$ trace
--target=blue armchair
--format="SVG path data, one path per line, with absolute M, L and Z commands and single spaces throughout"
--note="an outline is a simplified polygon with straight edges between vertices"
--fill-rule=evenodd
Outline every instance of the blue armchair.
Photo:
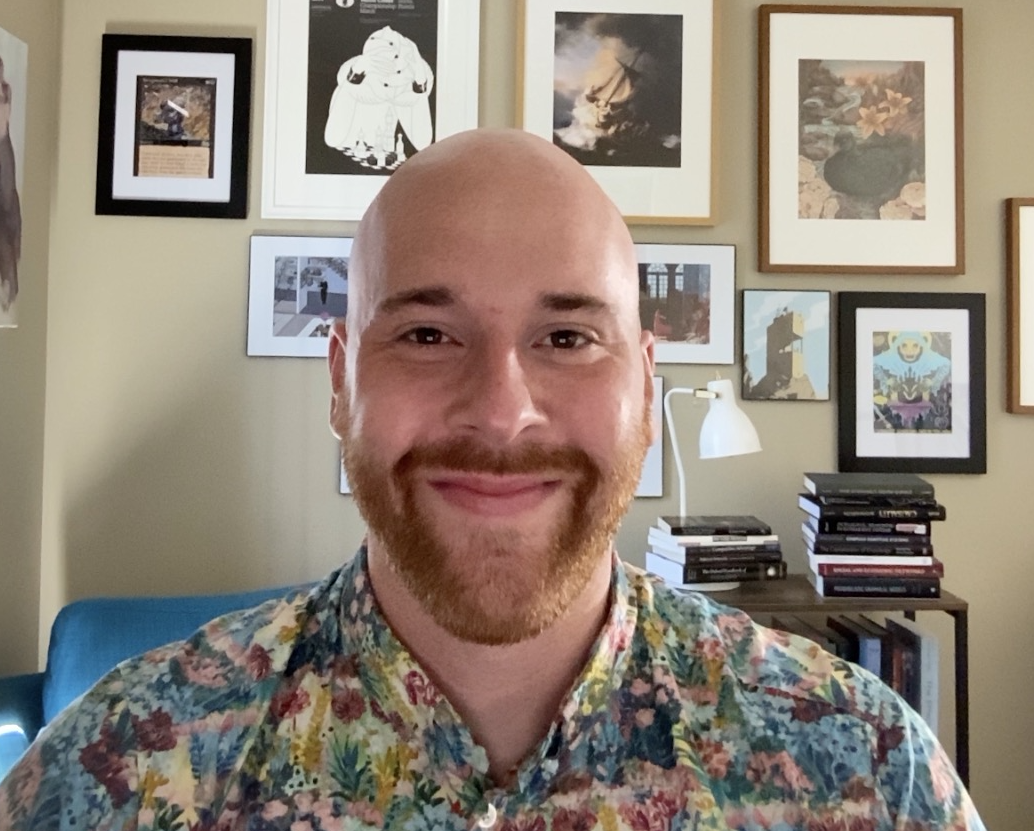
M 292 587 L 278 587 L 248 592 L 202 596 L 102 598 L 85 599 L 73 602 L 61 609 L 52 626 L 46 666 L 43 672 L 0 678 L 0 781 L 40 731 L 66 706 L 87 690 L 108 671 L 123 660 L 164 644 L 189 637 L 199 627 L 222 614 L 256 605 L 268 599 L 288 595 Z

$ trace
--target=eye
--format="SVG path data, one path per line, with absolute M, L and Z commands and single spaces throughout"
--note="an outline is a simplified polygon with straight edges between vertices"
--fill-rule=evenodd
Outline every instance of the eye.
M 558 330 L 549 334 L 548 338 L 550 346 L 556 349 L 568 350 L 577 348 L 585 345 L 589 343 L 589 339 L 583 334 L 574 330 Z
M 403 338 L 408 341 L 423 346 L 430 346 L 439 345 L 448 341 L 447 336 L 439 329 L 432 327 L 417 327 L 405 333 Z

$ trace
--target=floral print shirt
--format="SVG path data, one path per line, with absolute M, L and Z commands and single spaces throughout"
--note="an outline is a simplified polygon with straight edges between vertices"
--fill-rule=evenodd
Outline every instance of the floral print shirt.
M 921 719 L 873 676 L 824 652 L 809 641 L 768 629 L 704 596 L 677 594 L 615 557 L 610 614 L 589 659 L 544 738 L 502 787 L 488 777 L 488 759 L 458 715 L 387 626 L 370 589 L 365 551 L 310 592 L 220 617 L 189 638 L 122 663 L 47 727 L 0 786 L 0 830 L 122 831 L 151 829 L 283 831 L 350 829 L 552 831 L 633 831 L 747 829 L 826 831 L 984 830 L 945 753 Z

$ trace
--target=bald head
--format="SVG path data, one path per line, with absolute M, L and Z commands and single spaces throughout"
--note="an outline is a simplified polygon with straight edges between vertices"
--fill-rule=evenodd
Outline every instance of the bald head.
M 613 264 L 627 274 L 631 290 L 637 288 L 634 245 L 619 212 L 585 168 L 549 141 L 516 129 L 480 129 L 461 133 L 435 143 L 404 163 L 389 179 L 366 212 L 355 237 L 350 268 L 349 330 L 361 330 L 370 312 L 369 283 L 384 279 L 383 269 L 400 247 L 423 245 L 419 254 L 431 258 L 463 254 L 475 259 L 482 252 L 491 260 L 511 248 L 510 256 L 520 256 L 520 246 L 533 246 L 552 257 L 558 269 L 588 248 L 608 251 Z M 425 246 L 429 237 L 440 244 Z

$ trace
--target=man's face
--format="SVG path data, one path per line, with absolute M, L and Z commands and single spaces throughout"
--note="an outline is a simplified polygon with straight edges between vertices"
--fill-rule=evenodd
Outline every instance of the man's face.
M 371 530 L 371 547 L 380 546 L 407 587 L 439 624 L 461 638 L 486 643 L 513 643 L 538 633 L 562 614 L 609 552 L 611 537 L 632 496 L 651 435 L 649 399 L 652 347 L 639 328 L 634 261 L 603 234 L 568 233 L 556 217 L 499 208 L 495 201 L 473 199 L 435 218 L 433 213 L 384 229 L 391 241 L 365 260 L 359 311 L 349 322 L 346 389 L 335 401 L 334 423 L 343 439 L 347 471 L 357 501 Z

